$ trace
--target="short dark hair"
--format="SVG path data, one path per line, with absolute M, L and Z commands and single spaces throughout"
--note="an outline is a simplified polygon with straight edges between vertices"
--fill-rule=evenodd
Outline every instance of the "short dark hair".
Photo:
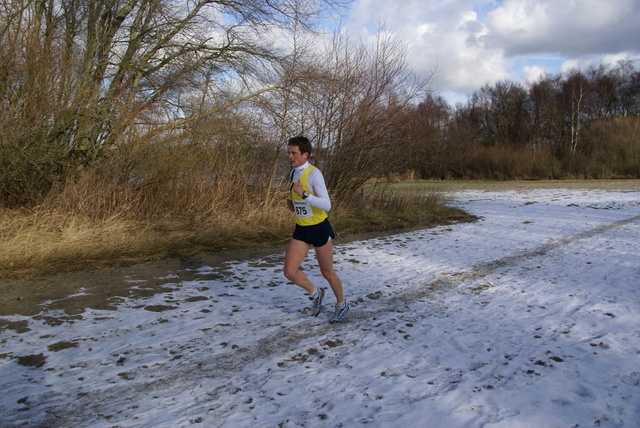
M 298 146 L 300 150 L 301 153 L 309 153 L 309 155 L 311 155 L 312 147 L 312 145 L 309 139 L 303 136 L 297 136 L 289 139 L 288 144 L 290 146 Z

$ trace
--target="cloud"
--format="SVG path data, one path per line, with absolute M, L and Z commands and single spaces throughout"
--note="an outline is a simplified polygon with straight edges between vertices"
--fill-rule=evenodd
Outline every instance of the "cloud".
M 518 55 L 541 52 L 556 52 L 568 55 L 602 54 L 625 51 L 640 51 L 640 3 L 636 0 L 619 0 L 613 1 L 591 0 L 560 1 L 555 0 L 506 0 L 487 15 L 486 24 L 489 30 L 487 45 L 503 49 L 506 56 Z
M 408 0 L 401 2 L 385 0 L 357 0 L 352 7 L 347 29 L 356 34 L 372 33 L 375 23 L 383 23 L 386 28 L 400 35 L 410 48 L 410 61 L 417 70 L 429 71 L 437 66 L 438 73 L 433 83 L 435 91 L 470 94 L 485 84 L 507 79 L 527 80 L 548 72 L 559 73 L 561 65 L 597 63 L 607 58 L 631 56 L 640 59 L 640 1 L 636 0 L 448 0 Z M 556 58 L 553 62 L 547 60 L 538 62 L 536 58 Z
M 450 0 L 437 2 L 427 1 L 417 1 L 391 2 L 387 0 L 362 0 L 357 2 L 352 11 L 351 30 L 359 34 L 372 22 L 382 22 L 387 27 L 400 34 L 410 48 L 410 60 L 416 69 L 427 71 L 437 68 L 437 79 L 434 83 L 436 90 L 453 90 L 470 91 L 490 81 L 508 78 L 504 60 L 500 49 L 487 48 L 483 38 L 487 35 L 487 26 L 479 20 L 474 8 L 478 1 L 464 0 Z
M 522 73 L 523 79 L 527 82 L 534 82 L 538 80 L 547 74 L 547 69 L 543 67 L 538 65 L 528 66 L 523 67 L 523 71 Z

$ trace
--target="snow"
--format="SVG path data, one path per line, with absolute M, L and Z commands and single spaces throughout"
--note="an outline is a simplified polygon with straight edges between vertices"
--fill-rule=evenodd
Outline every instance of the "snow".
M 46 309 L 36 317 L 10 316 L 5 320 L 25 323 L 28 329 L 0 331 L 0 418 L 4 426 L 163 427 L 332 427 L 365 425 L 376 427 L 639 427 L 640 419 L 640 191 L 541 189 L 491 192 L 472 190 L 456 192 L 451 203 L 482 218 L 477 221 L 347 243 L 336 241 L 335 266 L 352 306 L 345 324 L 329 324 L 334 296 L 328 294 L 325 311 L 316 318 L 309 316 L 309 301 L 302 291 L 282 278 L 283 254 L 202 267 L 191 272 L 196 279 L 183 281 L 179 272 L 167 272 L 165 290 L 147 297 L 121 298 L 116 310 L 92 310 L 73 316 Z M 325 287 L 312 256 L 305 261 L 311 279 Z M 23 357 L 43 354 L 41 364 L 26 364 Z M 144 288 L 146 284 L 132 281 L 132 287 Z

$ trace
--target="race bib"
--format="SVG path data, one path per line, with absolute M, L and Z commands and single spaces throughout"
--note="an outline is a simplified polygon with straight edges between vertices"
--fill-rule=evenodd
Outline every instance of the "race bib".
M 295 215 L 298 218 L 309 218 L 313 216 L 313 212 L 312 211 L 311 206 L 307 201 L 303 200 L 293 200 Z

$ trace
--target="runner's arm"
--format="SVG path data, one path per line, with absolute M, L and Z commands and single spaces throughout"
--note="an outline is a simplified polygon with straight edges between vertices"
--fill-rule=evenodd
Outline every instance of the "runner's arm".
M 319 169 L 315 169 L 310 172 L 307 183 L 310 189 L 316 196 L 310 195 L 306 200 L 310 205 L 328 212 L 332 206 L 323 176 Z

